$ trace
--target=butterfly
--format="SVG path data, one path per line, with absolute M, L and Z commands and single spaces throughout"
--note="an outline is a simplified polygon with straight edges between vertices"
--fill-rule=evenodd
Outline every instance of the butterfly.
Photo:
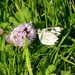
M 0 34 L 1 36 L 4 32 L 2 28 L 0 28 Z
M 39 28 L 37 31 L 40 42 L 44 45 L 54 45 L 55 43 L 56 41 L 57 43 L 58 37 L 61 33 L 61 31 L 64 29 L 60 27 L 51 27 L 49 28 L 45 28 L 41 30 Z

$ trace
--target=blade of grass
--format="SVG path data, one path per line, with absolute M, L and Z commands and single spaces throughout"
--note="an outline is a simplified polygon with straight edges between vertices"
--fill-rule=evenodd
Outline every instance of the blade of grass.
M 44 3 L 45 15 L 46 27 L 47 29 L 47 15 L 46 4 L 46 0 L 44 0 Z
M 60 58 L 67 62 L 75 66 L 75 63 L 72 62 L 62 57 Z
M 33 75 L 31 65 L 29 56 L 28 47 L 26 50 L 26 61 L 28 70 L 30 75 Z
M 25 48 L 24 48 L 26 56 L 26 63 L 29 73 L 29 75 L 33 75 L 32 68 L 31 69 L 31 64 L 29 56 L 28 45 L 28 40 L 25 40 L 26 44 L 25 42 Z
M 53 65 L 54 64 L 58 56 L 58 55 L 60 48 L 61 45 L 66 38 L 70 32 L 70 29 L 66 35 L 65 35 L 61 41 L 58 46 L 57 51 L 55 55 L 55 57 L 53 61 Z

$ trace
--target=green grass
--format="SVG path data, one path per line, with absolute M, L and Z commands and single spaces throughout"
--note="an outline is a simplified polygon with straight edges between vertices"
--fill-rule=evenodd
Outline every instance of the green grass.
M 27 1 L 19 0 L 0 0 L 0 27 L 2 27 L 4 31 L 4 34 L 2 35 L 0 35 L 0 75 L 75 75 L 75 1 L 73 0 L 52 0 L 53 2 L 54 3 L 50 3 L 50 0 L 25 0 Z M 58 26 L 63 28 L 64 29 L 61 34 L 58 41 L 55 45 L 51 46 L 48 46 L 42 45 L 38 39 L 38 37 L 36 37 L 32 44 L 29 46 L 26 45 L 25 48 L 14 47 L 13 45 L 9 44 L 6 43 L 5 36 L 6 35 L 15 27 L 22 23 L 27 23 L 31 21 L 33 21 L 33 25 L 35 29 L 51 27 Z

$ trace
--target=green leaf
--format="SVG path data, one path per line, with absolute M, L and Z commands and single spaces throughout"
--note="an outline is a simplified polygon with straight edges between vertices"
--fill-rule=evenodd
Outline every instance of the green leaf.
M 41 72 L 37 72 L 36 75 L 42 75 Z
M 14 26 L 17 25 L 18 25 L 18 21 L 13 17 L 11 17 L 13 16 L 9 17 L 9 21 L 11 24 L 12 22 Z
M 6 73 L 7 67 L 0 62 L 0 71 L 2 71 L 4 75 L 6 75 Z
M 56 66 L 54 65 L 49 65 L 47 69 L 46 70 L 45 75 L 50 75 L 56 68 Z
M 53 73 L 51 74 L 49 75 L 57 75 Z
M 71 75 L 70 72 L 71 71 L 61 71 L 61 75 Z
M 28 7 L 25 6 L 24 8 L 20 9 L 15 13 L 13 12 L 14 15 L 16 20 L 17 20 L 18 23 L 25 23 L 30 21 L 31 19 L 31 11 L 29 11 Z

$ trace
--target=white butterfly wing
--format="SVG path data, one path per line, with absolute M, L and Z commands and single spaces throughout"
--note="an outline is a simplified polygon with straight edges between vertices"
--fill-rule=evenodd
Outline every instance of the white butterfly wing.
M 60 27 L 59 27 L 54 27 L 55 31 L 62 32 L 60 31 L 64 29 Z
M 42 39 L 40 39 L 41 43 L 45 45 L 51 45 L 56 44 L 54 43 L 58 40 L 57 36 L 56 36 L 53 34 L 49 32 L 47 32 L 43 34 Z
M 40 42 L 45 45 L 51 45 L 55 44 L 55 43 L 58 39 L 56 35 L 55 35 L 49 31 L 48 31 L 45 29 L 41 30 L 38 30 L 38 34 Z
M 62 33 L 56 31 L 52 29 L 50 32 L 58 36 Z
M 57 36 L 58 36 L 62 33 L 59 33 L 64 29 L 60 27 L 53 27 L 51 31 L 51 32 Z

